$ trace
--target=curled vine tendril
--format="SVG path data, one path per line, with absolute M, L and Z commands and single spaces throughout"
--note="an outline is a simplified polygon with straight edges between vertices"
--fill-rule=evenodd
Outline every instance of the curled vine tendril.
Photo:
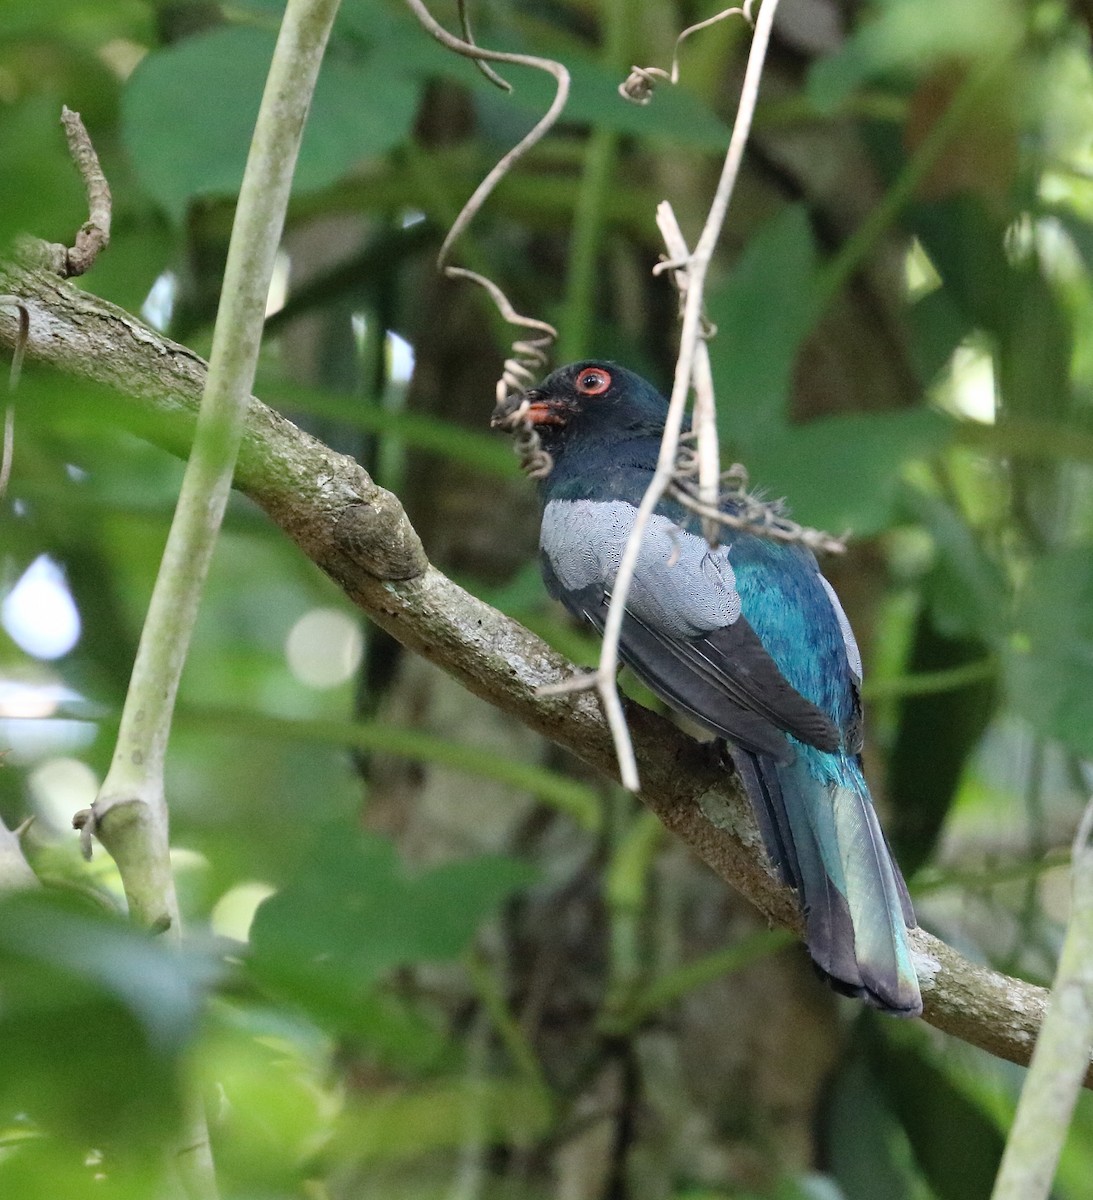
M 705 504 L 696 489 L 699 467 L 695 433 L 681 435 L 681 443 L 676 472 L 668 491 L 669 496 L 695 514 L 729 528 L 781 542 L 800 544 L 814 551 L 841 554 L 846 552 L 846 533 L 840 537 L 797 523 L 786 516 L 784 503 L 781 499 L 769 500 L 748 490 L 749 480 L 747 469 L 737 462 L 719 476 L 723 488 L 717 506 Z
M 508 91 L 512 87 L 487 65 L 492 62 L 529 66 L 549 73 L 556 81 L 555 97 L 544 116 L 520 142 L 505 154 L 482 180 L 449 229 L 440 250 L 437 264 L 447 277 L 467 279 L 486 289 L 504 320 L 536 336 L 516 337 L 497 385 L 494 425 L 514 434 L 514 447 L 526 472 L 537 479 L 547 474 L 553 465 L 550 457 L 541 447 L 538 435 L 527 418 L 525 405 L 507 412 L 510 397 L 527 389 L 547 362 L 549 351 L 558 337 L 554 327 L 543 321 L 518 314 L 499 286 L 482 275 L 448 263 L 452 248 L 504 175 L 555 125 L 568 99 L 570 75 L 562 64 L 550 59 L 484 48 L 475 43 L 466 10 L 466 0 L 460 0 L 459 11 L 464 38 L 458 38 L 437 23 L 421 0 L 407 0 L 409 7 L 423 27 L 445 47 L 476 62 L 488 79 Z
M 675 44 L 670 72 L 661 68 L 632 66 L 629 77 L 618 87 L 619 94 L 626 100 L 643 106 L 650 103 L 657 83 L 663 80 L 675 86 L 679 77 L 679 50 L 681 43 L 691 35 L 732 16 L 740 16 L 754 28 L 753 8 L 756 0 L 746 0 L 742 6 L 734 6 L 687 28 L 679 35 Z
M 510 396 L 524 392 L 529 388 L 548 361 L 548 353 L 557 337 L 556 329 L 546 322 L 519 314 L 497 284 L 483 276 L 463 268 L 449 266 L 445 271 L 449 277 L 467 279 L 478 284 L 488 292 L 503 318 L 509 323 L 537 335 L 514 340 L 511 354 L 505 362 L 501 377 L 496 385 L 495 410 L 491 424 L 513 435 L 514 449 L 526 473 L 533 478 L 544 478 L 553 467 L 553 459 L 541 446 L 539 435 L 527 417 L 527 402 L 510 409 Z

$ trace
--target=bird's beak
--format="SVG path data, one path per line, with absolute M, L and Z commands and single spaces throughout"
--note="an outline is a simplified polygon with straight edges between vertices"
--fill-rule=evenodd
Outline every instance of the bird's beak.
M 570 406 L 560 399 L 549 395 L 537 389 L 530 390 L 511 396 L 504 405 L 496 409 L 491 419 L 491 426 L 495 428 L 508 426 L 517 415 L 521 415 L 533 426 L 548 425 L 563 426 L 567 423 Z

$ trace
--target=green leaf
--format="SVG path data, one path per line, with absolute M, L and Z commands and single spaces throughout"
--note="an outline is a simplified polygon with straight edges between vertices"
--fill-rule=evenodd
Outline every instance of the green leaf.
M 810 1173 L 783 1182 L 775 1193 L 774 1200 L 846 1200 L 845 1195 L 834 1180 L 825 1175 Z
M 794 205 L 785 209 L 751 240 L 725 285 L 711 299 L 710 316 L 722 332 L 710 345 L 722 440 L 744 460 L 754 485 L 771 494 L 787 496 L 796 519 L 837 532 L 873 533 L 892 521 L 902 464 L 939 450 L 951 433 L 945 418 L 928 410 L 834 416 L 791 428 L 787 422 L 787 403 L 799 347 L 816 318 L 817 258 L 805 209 Z
M 1023 24 L 1013 0 L 965 0 L 956 6 L 947 0 L 876 0 L 870 17 L 863 21 L 836 56 L 819 60 L 811 71 L 807 88 L 810 100 L 820 113 L 831 113 L 866 80 L 893 72 L 912 73 L 929 70 L 940 63 L 963 58 L 987 58 L 1015 39 Z
M 918 300 L 907 312 L 911 336 L 911 353 L 919 380 L 925 386 L 930 385 L 950 361 L 953 353 L 972 329 L 967 316 L 962 312 L 947 289 L 939 287 Z
M 192 1034 L 198 1007 L 196 966 L 133 927 L 42 891 L 8 896 L 0 906 L 0 974 L 3 1002 L 0 1006 L 0 1112 L 24 1112 L 35 1125 L 96 1146 L 118 1136 L 136 1144 L 160 1136 L 177 1114 L 175 1086 L 176 1059 Z
M 373 400 L 285 383 L 273 376 L 260 373 L 255 389 L 265 402 L 281 410 L 306 413 L 339 421 L 354 428 L 398 438 L 409 447 L 429 451 L 493 476 L 514 478 L 519 469 L 511 446 L 497 434 L 472 430 L 445 419 L 407 410 L 392 411 Z
M 1058 739 L 1081 754 L 1093 754 L 1093 555 L 1089 548 L 1073 548 L 1049 555 L 1036 564 L 1018 600 L 1017 633 L 1008 646 L 1004 658 L 1006 690 L 1011 704 L 1041 735 Z
M 914 486 L 904 485 L 900 492 L 900 503 L 903 510 L 926 528 L 933 540 L 937 563 L 926 580 L 925 592 L 937 630 L 946 637 L 984 640 L 999 643 L 1007 630 L 1008 584 L 997 564 L 985 551 L 976 534 L 960 514 L 942 499 Z
M 199 35 L 149 54 L 133 73 L 122 95 L 122 134 L 141 183 L 175 220 L 180 220 L 190 199 L 199 196 L 233 196 L 238 190 L 276 38 L 272 31 L 232 26 Z M 386 153 L 409 137 L 421 84 L 403 71 L 393 71 L 388 57 L 378 53 L 359 58 L 329 56 L 321 71 L 302 143 L 294 186 L 297 192 L 320 189 L 336 181 L 357 162 Z
M 2 151 L 3 184 L 0 188 L 0 253 L 6 252 L 13 238 L 21 233 L 69 244 L 75 232 L 87 218 L 87 202 L 79 177 L 67 152 L 58 121 L 60 106 L 52 96 L 37 96 L 12 105 L 0 103 L 0 147 Z
M 413 874 L 401 864 L 390 841 L 370 834 L 348 837 L 340 830 L 322 836 L 310 858 L 316 868 L 261 904 L 251 931 L 253 954 L 251 965 L 257 976 L 328 1019 L 350 1019 L 358 1002 L 391 968 L 421 961 L 450 961 L 464 952 L 480 925 L 510 893 L 531 881 L 532 869 L 508 857 L 487 856 L 456 862 Z
M 890 413 L 842 415 L 820 419 L 773 435 L 749 452 L 747 462 L 753 483 L 775 495 L 787 496 L 795 519 L 839 533 L 849 529 L 861 537 L 878 532 L 893 523 L 900 490 L 901 468 L 908 462 L 936 454 L 952 436 L 952 422 L 933 410 L 918 409 Z
M 662 84 L 650 105 L 640 106 L 623 99 L 617 91 L 625 76 L 615 73 L 591 56 L 568 51 L 563 62 L 570 75 L 570 94 L 561 119 L 563 124 L 593 125 L 616 133 L 698 150 L 721 151 L 727 149 L 730 131 L 721 119 L 687 88 Z M 400 71 L 416 73 L 422 77 L 444 77 L 462 83 L 480 95 L 480 104 L 492 124 L 505 127 L 519 122 L 526 129 L 540 119 L 554 99 L 557 84 L 550 74 L 532 67 L 501 65 L 496 67 L 512 86 L 512 92 L 504 95 L 478 71 L 470 61 L 443 48 L 412 21 L 385 23 L 382 34 L 384 54 L 399 63 Z M 489 41 L 498 49 L 534 54 L 541 52 L 501 35 Z
M 885 829 L 906 878 L 910 878 L 929 858 L 955 799 L 966 767 L 994 713 L 1000 690 L 994 675 L 936 693 L 904 696 L 898 705 L 896 734 L 890 745 L 887 763 L 890 816 Z M 982 663 L 989 653 L 989 646 L 980 637 L 948 637 L 938 629 L 932 608 L 924 605 L 917 614 L 905 670 L 910 675 L 957 669 L 970 663 Z
M 721 332 L 711 343 L 711 362 L 718 401 L 718 417 L 722 439 L 747 453 L 784 425 L 791 378 L 800 343 L 811 327 L 815 316 L 814 289 L 817 272 L 817 258 L 805 208 L 794 205 L 783 210 L 751 239 L 724 285 L 711 296 L 708 313 Z
M 99 1156 L 87 1153 L 90 1142 L 81 1146 L 66 1143 L 57 1138 L 40 1136 L 28 1129 L 25 1121 L 0 1131 L 3 1144 L 0 1150 L 0 1195 L 21 1200 L 129 1200 L 146 1200 L 150 1197 L 169 1195 L 175 1180 L 167 1180 L 163 1155 L 146 1155 L 143 1161 L 131 1153 L 110 1154 L 110 1175 L 105 1177 Z
M 32 3 L 6 3 L 0 6 L 0 41 L 5 42 L 32 34 L 47 35 L 87 35 L 90 31 L 102 38 L 121 35 L 133 36 L 148 23 L 148 5 L 140 0 L 114 0 L 108 5 L 103 5 L 100 0 L 36 0 Z
M 908 211 L 908 224 L 919 239 L 931 263 L 942 279 L 946 292 L 969 323 L 990 328 L 1001 323 L 998 296 L 1006 291 L 1010 268 L 999 233 L 997 220 L 977 195 L 962 193 L 930 203 L 913 204 Z M 899 170 L 901 146 L 890 144 L 885 147 L 889 174 Z
M 879 1090 L 878 1082 L 860 1054 L 855 1054 L 839 1071 L 826 1105 L 825 1149 L 832 1171 L 847 1200 L 915 1200 L 920 1194 L 917 1176 L 902 1130 Z
M 885 1036 L 878 1036 L 875 1019 L 863 1039 L 876 1084 L 898 1119 L 910 1144 L 916 1164 L 938 1200 L 989 1200 L 1006 1140 L 998 1126 L 964 1081 L 930 1053 L 919 1030 L 884 1030 Z

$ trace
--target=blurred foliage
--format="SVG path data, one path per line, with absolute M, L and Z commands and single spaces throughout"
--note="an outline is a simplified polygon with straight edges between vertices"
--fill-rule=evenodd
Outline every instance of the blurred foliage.
M 31 369 L 20 385 L 13 482 L 1 509 L 0 810 L 10 825 L 37 816 L 24 844 L 47 888 L 0 900 L 0 1194 L 25 1200 L 169 1195 L 160 1149 L 196 1090 L 207 1101 L 223 1195 L 253 1200 L 458 1196 L 970 1200 L 987 1196 L 1021 1073 L 965 1047 L 843 1007 L 805 977 L 784 936 L 750 926 L 639 809 L 430 674 L 420 675 L 244 500 L 233 501 L 183 685 L 169 768 L 173 844 L 190 945 L 182 958 L 123 924 L 120 886 L 104 853 L 82 862 L 67 823 L 101 780 L 181 470 L 176 460 L 114 424 L 115 401 L 99 389 Z M 749 154 L 711 281 L 712 354 L 725 450 L 804 521 L 865 538 L 832 572 L 865 643 L 873 781 L 925 923 L 972 955 L 1039 981 L 1049 980 L 1066 914 L 1064 852 L 1088 787 L 1093 704 L 1093 94 L 1088 6 L 1053 0 L 799 0 L 780 15 Z M 550 80 L 513 67 L 509 97 L 429 39 L 396 0 L 343 0 L 305 138 L 257 391 L 404 497 L 439 566 L 585 663 L 595 646 L 546 603 L 536 574 L 531 492 L 485 424 L 508 335 L 476 293 L 437 282 L 432 258 L 458 206 L 549 101 Z M 281 0 L 41 0 L 0 6 L 0 243 L 22 232 L 70 241 L 85 206 L 57 121 L 62 102 L 84 114 L 114 191 L 114 241 L 83 285 L 206 350 L 233 207 Z M 574 85 L 564 122 L 501 186 L 455 254 L 498 279 L 521 309 L 561 324 L 564 354 L 614 356 L 665 384 L 675 356 L 675 297 L 649 272 L 659 253 L 653 205 L 670 197 L 692 242 L 714 185 L 749 40 L 743 22 L 728 20 L 683 44 L 681 82 L 637 109 L 614 90 L 631 61 L 667 65 L 677 31 L 717 8 L 674 0 L 497 0 L 470 6 L 480 41 L 565 60 Z M 1093 1106 L 1084 1097 L 1067 1146 L 1055 1194 L 1080 1200 L 1093 1173 Z M 45 560 L 62 582 L 32 583 Z

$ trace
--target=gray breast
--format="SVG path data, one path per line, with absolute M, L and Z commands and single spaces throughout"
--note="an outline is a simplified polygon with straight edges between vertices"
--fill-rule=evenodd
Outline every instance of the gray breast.
M 711 551 L 702 538 L 683 531 L 665 516 L 653 515 L 645 532 L 626 608 L 639 619 L 672 637 L 691 638 L 734 623 L 740 615 L 740 601 L 726 547 Z M 551 500 L 544 508 L 540 544 L 563 588 L 575 592 L 593 586 L 611 593 L 624 550 L 636 518 L 636 507 L 623 501 Z

